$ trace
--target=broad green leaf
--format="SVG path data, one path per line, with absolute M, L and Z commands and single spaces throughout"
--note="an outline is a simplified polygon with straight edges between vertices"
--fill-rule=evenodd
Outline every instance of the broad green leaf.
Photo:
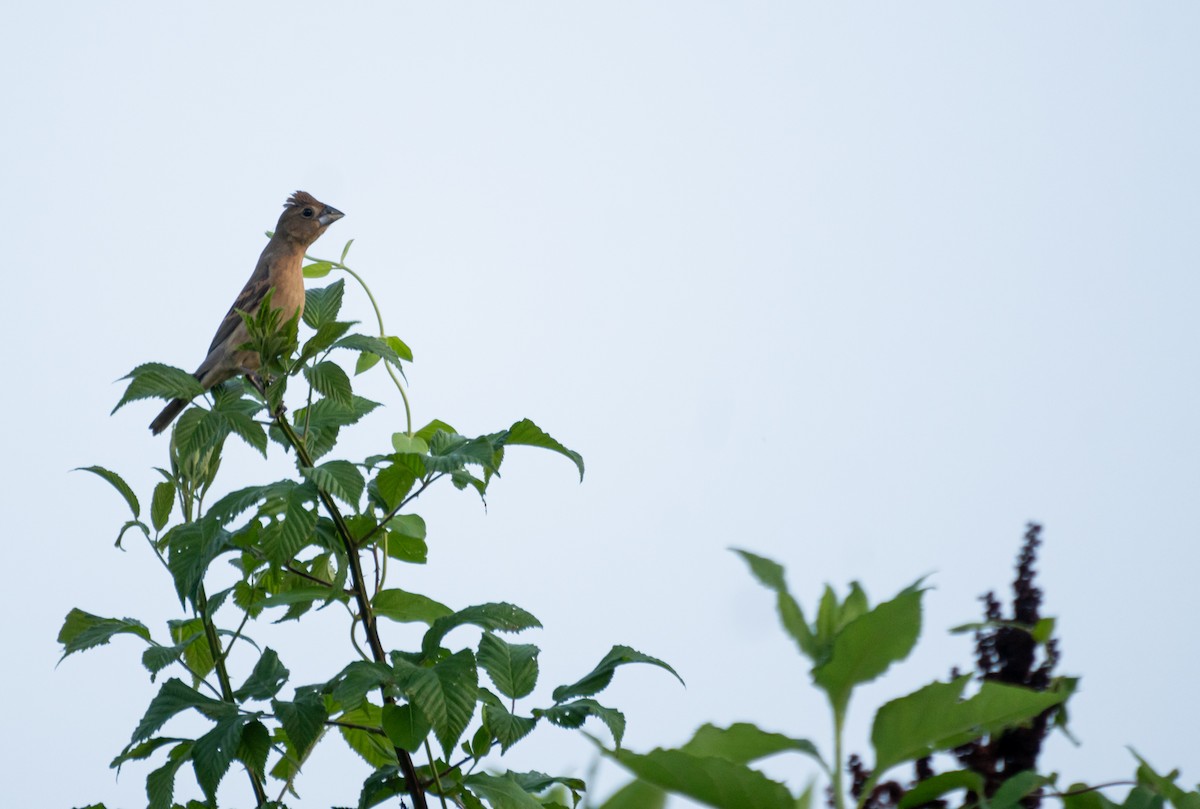
M 335 321 L 340 310 L 344 291 L 344 281 L 340 279 L 324 287 L 308 288 L 305 292 L 305 302 L 303 312 L 303 322 L 315 330 L 325 323 Z
M 201 632 L 197 632 L 184 638 L 182 641 L 170 646 L 155 645 L 148 648 L 143 652 L 142 659 L 143 666 L 152 674 L 151 681 L 157 673 L 181 658 L 185 649 L 205 636 Z M 205 648 L 207 651 L 207 643 L 204 643 Z
M 1138 761 L 1139 765 L 1136 772 L 1139 785 L 1147 788 L 1167 799 L 1175 809 L 1200 809 L 1200 794 L 1196 791 L 1187 792 L 1175 783 L 1178 776 L 1178 771 L 1172 772 L 1165 776 L 1158 773 L 1135 751 L 1131 747 L 1130 751 Z
M 260 486 L 252 486 L 237 490 L 222 497 L 208 509 L 207 516 L 227 524 L 242 513 L 260 502 L 273 501 L 282 502 L 289 492 L 297 486 L 296 482 L 291 480 L 283 480 Z
M 113 636 L 120 634 L 134 634 L 146 641 L 151 641 L 150 633 L 147 627 L 139 621 L 129 618 L 120 619 L 100 617 L 74 608 L 67 615 L 56 640 L 65 647 L 61 660 L 70 654 L 108 643 Z
M 641 779 L 665 789 L 691 798 L 718 809 L 794 809 L 796 800 L 784 785 L 768 778 L 760 772 L 723 758 L 695 756 L 680 750 L 657 749 L 643 755 L 623 750 L 612 751 L 602 748 L 604 754 L 620 763 Z
M 303 267 L 302 271 L 305 278 L 310 279 L 322 278 L 328 275 L 333 268 L 332 262 L 326 261 L 316 261 Z
M 615 792 L 605 801 L 599 805 L 596 809 L 665 809 L 668 797 L 667 793 L 660 788 L 644 781 L 634 780 Z
M 316 511 L 309 504 L 313 494 L 304 487 L 296 487 L 289 493 L 283 519 L 269 526 L 264 532 L 262 547 L 269 560 L 277 564 L 284 564 L 293 559 L 298 552 L 313 540 L 317 519 Z
M 361 352 L 359 355 L 355 365 L 355 374 L 356 376 L 361 374 L 378 364 L 381 358 L 378 355 L 367 352 Z
M 496 459 L 496 447 L 485 437 L 470 439 L 461 435 L 438 432 L 429 441 L 430 454 L 423 459 L 428 471 L 435 472 L 450 473 L 460 470 L 467 465 L 477 465 L 486 470 L 494 471 Z
M 364 702 L 367 694 L 379 688 L 397 684 L 397 674 L 392 668 L 384 664 L 371 661 L 357 660 L 347 665 L 331 682 L 333 699 L 343 708 L 354 709 Z
M 236 714 L 219 720 L 213 728 L 196 740 L 191 756 L 197 781 L 210 803 L 216 806 L 216 790 L 220 782 L 228 770 L 239 747 L 243 729 L 251 717 Z
M 554 690 L 553 695 L 554 702 L 561 702 L 574 697 L 593 695 L 603 690 L 609 685 L 618 666 L 634 663 L 647 663 L 661 668 L 669 672 L 683 684 L 682 680 L 672 667 L 659 659 L 646 655 L 626 646 L 617 645 L 600 661 L 592 671 L 573 684 L 559 687 Z
M 271 734 L 262 722 L 256 719 L 247 723 L 243 729 L 238 749 L 235 755 L 236 759 L 242 762 L 261 780 L 265 780 L 265 766 L 271 747 Z
M 923 806 L 949 793 L 963 789 L 967 790 L 977 798 L 983 794 L 984 788 L 983 778 L 979 773 L 968 770 L 959 770 L 938 774 L 918 782 L 902 796 L 897 809 L 910 809 L 914 807 Z
M 413 361 L 413 355 L 411 350 L 408 345 L 403 342 L 400 338 L 393 336 L 387 336 L 381 339 L 402 359 L 410 362 Z
M 277 654 L 274 650 L 267 648 L 260 657 L 251 673 L 243 685 L 233 693 L 239 702 L 247 700 L 265 700 L 273 698 L 283 686 L 289 676 L 289 672 L 280 661 Z
M 427 443 L 432 440 L 433 436 L 439 432 L 444 432 L 450 434 L 456 434 L 457 432 L 453 427 L 445 422 L 438 419 L 434 419 L 413 434 Z
M 489 802 L 493 809 L 543 809 L 543 804 L 523 789 L 511 775 L 498 776 L 481 773 L 475 773 L 464 778 L 465 783 L 477 794 Z
M 914 646 L 920 631 L 922 590 L 918 581 L 891 600 L 880 604 L 844 626 L 834 637 L 829 659 L 813 669 L 813 681 L 828 694 L 836 712 L 844 712 L 854 686 L 879 678 L 894 663 L 906 658 Z
M 156 532 L 162 530 L 169 520 L 175 497 L 175 488 L 173 484 L 167 481 L 162 481 L 157 484 L 153 492 L 151 512 L 151 520 Z
M 151 701 L 146 712 L 135 730 L 131 739 L 131 744 L 146 740 L 156 732 L 168 721 L 177 714 L 189 708 L 194 708 L 211 718 L 235 715 L 238 709 L 231 704 L 207 697 L 175 678 L 171 678 L 164 683 L 159 692 Z
M 397 589 L 387 589 L 378 592 L 372 600 L 372 605 L 376 614 L 394 621 L 411 623 L 419 622 L 431 625 L 438 619 L 454 613 L 449 607 L 426 596 Z
M 428 548 L 426 540 L 389 531 L 386 540 L 386 551 L 388 556 L 404 562 L 415 564 L 426 564 L 428 559 Z
M 168 622 L 172 639 L 178 648 L 193 677 L 193 687 L 199 687 L 199 681 L 213 671 L 215 664 L 213 654 L 207 639 L 206 632 L 202 618 L 196 618 Z
M 561 786 L 572 792 L 574 800 L 578 801 L 580 794 L 587 788 L 585 783 L 582 779 L 568 777 L 552 776 L 537 771 L 523 772 L 510 772 L 506 774 L 511 777 L 526 791 L 532 793 L 541 793 L 556 786 Z
M 347 349 L 374 354 L 399 369 L 401 368 L 401 357 L 389 344 L 380 338 L 359 334 L 352 334 L 341 338 L 335 342 L 333 347 Z
M 422 642 L 422 652 L 428 657 L 434 653 L 447 633 L 460 626 L 471 625 L 490 631 L 518 632 L 531 628 L 541 627 L 540 622 L 528 612 L 514 605 L 506 603 L 489 603 L 469 607 L 444 617 L 437 619 L 426 633 Z
M 397 764 L 396 754 L 393 745 L 386 735 L 342 726 L 337 727 L 346 743 L 371 766 L 378 768 Z M 358 708 L 343 713 L 336 718 L 343 722 L 368 727 L 382 728 L 381 708 L 365 701 Z
M 872 741 L 876 756 L 875 775 L 880 778 L 892 766 L 936 752 L 959 746 L 975 738 L 1026 722 L 1048 709 L 1065 701 L 1069 695 L 1069 688 L 1061 687 L 1053 691 L 1037 691 L 989 681 L 983 683 L 978 693 L 963 702 L 961 697 L 970 676 L 962 676 L 948 683 L 936 682 L 882 706 L 876 714 L 872 730 Z
M 398 453 L 387 457 L 392 462 L 379 470 L 375 477 L 376 489 L 389 510 L 397 508 L 412 489 L 416 481 L 426 473 L 425 465 L 421 457 L 414 454 Z
M 537 720 L 533 718 L 514 715 L 503 705 L 498 703 L 485 705 L 483 709 L 483 724 L 487 731 L 500 743 L 502 752 L 505 752 L 521 739 L 530 733 L 537 724 Z
M 777 606 L 783 626 L 796 642 L 802 653 L 815 663 L 819 661 L 821 651 L 816 638 L 806 621 L 799 605 L 788 590 L 784 574 L 784 568 L 774 561 L 747 551 L 734 548 L 733 551 L 743 558 L 750 568 L 753 575 L 764 585 L 775 592 L 777 597 Z
M 338 364 L 328 361 L 323 361 L 310 368 L 306 367 L 305 374 L 313 388 L 325 396 L 347 406 L 351 405 L 352 395 L 352 387 L 349 379 L 344 370 Z
M 584 462 L 582 457 L 579 453 L 569 449 L 545 432 L 529 419 L 523 419 L 510 427 L 505 436 L 503 443 L 508 446 L 519 445 L 533 446 L 551 450 L 562 455 L 572 461 L 578 469 L 581 482 L 584 476 Z
M 336 460 L 327 462 L 316 467 L 300 467 L 301 474 L 320 488 L 341 500 L 353 509 L 357 509 L 365 484 L 362 474 L 354 464 L 347 461 Z
M 404 454 L 411 454 L 424 455 L 429 452 L 429 445 L 424 439 L 416 436 L 401 432 L 397 432 L 392 434 L 392 444 L 397 453 Z
M 168 567 L 172 575 L 181 603 L 194 602 L 208 567 L 219 554 L 229 548 L 228 535 L 215 521 L 207 519 L 178 525 L 169 531 L 165 537 L 168 550 Z
M 1006 779 L 995 792 L 990 801 L 990 809 L 1013 809 L 1021 805 L 1021 800 L 1032 793 L 1040 787 L 1048 783 L 1047 779 L 1031 769 L 1018 773 Z
M 173 804 L 174 784 L 175 776 L 180 767 L 190 759 L 194 742 L 188 740 L 180 743 L 170 751 L 167 763 L 148 775 L 146 781 L 146 790 L 149 801 L 147 809 L 172 809 Z
M 131 380 L 126 390 L 117 404 L 111 412 L 115 412 L 129 402 L 147 398 L 173 399 L 178 398 L 190 400 L 204 393 L 204 389 L 193 375 L 181 369 L 159 363 L 148 363 L 138 366 L 123 378 Z
M 315 334 L 306 341 L 300 353 L 299 362 L 305 362 L 331 347 L 355 324 L 351 322 L 325 322 L 316 330 Z
M 272 709 L 299 756 L 304 757 L 324 732 L 324 723 L 328 717 L 324 702 L 319 693 L 313 690 L 298 690 L 293 702 L 272 700 Z
M 552 723 L 561 727 L 572 729 L 581 727 L 588 717 L 598 718 L 606 725 L 613 736 L 615 745 L 620 746 L 626 724 L 624 714 L 618 710 L 606 707 L 591 698 L 583 698 L 567 703 L 557 704 L 548 709 L 535 709 L 533 713 L 536 718 L 545 718 Z
M 473 716 L 478 686 L 475 658 L 471 650 L 463 650 L 440 661 L 431 668 L 412 667 L 411 676 L 404 690 L 409 699 L 432 724 L 436 737 L 447 753 L 453 749 Z
M 219 413 L 224 420 L 229 432 L 239 437 L 265 458 L 268 441 L 265 428 L 250 415 L 242 412 L 222 411 L 214 410 L 213 413 Z
M 100 477 L 110 483 L 120 493 L 127 503 L 135 519 L 140 518 L 140 504 L 132 489 L 117 473 L 100 466 L 79 467 L 74 471 L 88 471 Z
M 510 699 L 520 699 L 532 693 L 537 681 L 539 648 L 531 644 L 511 644 L 486 631 L 481 637 L 477 657 L 478 663 L 487 673 L 499 692 Z
M 412 704 L 398 705 L 388 704 L 383 706 L 382 721 L 384 730 L 394 745 L 411 753 L 417 752 L 432 728 L 429 722 Z
M 809 756 L 828 769 L 816 746 L 810 740 L 794 738 L 763 730 L 750 723 L 736 723 L 725 729 L 707 723 L 698 729 L 691 740 L 680 749 L 697 756 L 716 756 L 743 764 L 783 752 L 798 752 Z

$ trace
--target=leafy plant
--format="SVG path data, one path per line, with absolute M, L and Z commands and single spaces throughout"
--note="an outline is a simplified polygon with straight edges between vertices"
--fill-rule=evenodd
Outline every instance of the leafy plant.
M 284 807 L 314 747 L 333 729 L 373 770 L 357 790 L 359 808 L 378 805 L 400 794 L 422 809 L 430 794 L 446 805 L 503 809 L 576 804 L 586 785 L 579 779 L 493 769 L 496 760 L 544 722 L 571 729 L 597 718 L 619 746 L 626 725 L 623 713 L 596 700 L 621 665 L 644 662 L 675 673 L 666 663 L 625 646 L 615 646 L 578 680 L 554 689 L 549 702 L 529 704 L 539 677 L 539 647 L 505 638 L 542 624 L 514 603 L 480 603 L 455 608 L 410 588 L 428 554 L 426 522 L 411 508 L 421 495 L 441 480 L 484 497 L 511 447 L 532 446 L 561 454 L 584 476 L 584 459 L 526 418 L 493 433 L 467 437 L 439 419 L 412 430 L 411 410 L 401 379 L 412 354 L 405 343 L 385 331 L 378 306 L 363 280 L 345 265 L 349 242 L 338 261 L 314 260 L 304 269 L 310 278 L 342 270 L 361 282 L 375 311 L 379 334 L 355 333 L 353 321 L 339 319 L 345 290 L 341 280 L 307 292 L 303 321 L 312 333 L 300 344 L 296 319 L 286 323 L 268 304 L 244 318 L 262 370 L 252 382 L 230 381 L 181 415 L 171 435 L 168 467 L 161 468 L 146 516 L 133 489 L 115 472 L 100 466 L 85 467 L 115 487 L 133 513 L 118 533 L 118 546 L 131 531 L 142 534 L 172 581 L 183 611 L 156 634 L 142 621 L 70 610 L 59 635 L 64 657 L 128 634 L 142 646 L 142 663 L 153 680 L 166 676 L 112 767 L 154 758 L 160 763 L 145 778 L 149 808 L 177 807 L 177 776 L 189 765 L 204 799 L 187 805 L 217 807 L 218 787 L 235 764 L 244 769 L 255 806 Z M 268 630 L 260 619 L 304 620 L 311 610 L 344 607 L 351 632 L 347 658 L 318 683 L 294 684 L 279 652 L 249 634 Z M 382 363 L 403 399 L 406 425 L 381 452 L 356 461 L 332 457 L 343 432 L 380 405 L 354 393 L 352 378 Z M 272 442 L 293 456 L 296 474 L 214 496 L 225 443 L 234 436 L 266 457 Z M 194 377 L 180 369 L 152 362 L 135 368 L 115 410 L 143 398 L 195 397 L 202 393 Z M 426 626 L 416 649 L 386 646 L 380 620 Z M 208 720 L 209 729 L 194 738 L 163 732 L 177 716 L 192 711 Z M 250 671 L 234 671 L 229 657 L 236 646 L 254 650 Z M 302 403 L 288 414 L 283 400 L 299 384 Z M 477 641 L 464 645 L 459 627 L 473 627 Z M 231 584 L 211 591 L 212 583 L 233 571 Z
M 836 809 L 845 809 L 852 801 L 857 809 L 946 809 L 948 795 L 961 794 L 962 809 L 1037 809 L 1043 796 L 1059 797 L 1067 809 L 1161 809 L 1165 800 L 1177 809 L 1200 809 L 1200 793 L 1175 785 L 1178 774 L 1158 775 L 1142 759 L 1126 801 L 1119 805 L 1083 783 L 1057 792 L 1057 774 L 1038 772 L 1037 761 L 1047 734 L 1056 727 L 1066 731 L 1066 705 L 1077 685 L 1077 679 L 1052 675 L 1059 658 L 1053 620 L 1040 615 L 1041 591 L 1033 584 L 1041 527 L 1030 524 L 1018 562 L 1011 617 L 991 592 L 984 596 L 985 620 L 955 629 L 976 634 L 976 677 L 953 671 L 947 681 L 934 682 L 879 707 L 874 716 L 870 739 L 874 754 L 870 767 L 858 755 L 845 756 L 844 723 L 854 689 L 883 675 L 912 652 L 921 629 L 922 581 L 917 581 L 891 599 L 872 607 L 859 583 L 852 583 L 843 599 L 826 586 L 811 622 L 787 587 L 783 568 L 773 561 L 744 550 L 736 550 L 758 581 L 774 593 L 780 621 L 800 652 L 810 660 L 812 681 L 826 696 L 833 718 L 832 758 L 826 758 L 811 740 L 766 731 L 746 722 L 723 728 L 704 724 L 683 747 L 638 754 L 621 748 L 600 750 L 638 777 L 603 803 L 602 809 L 661 809 L 672 792 L 720 809 L 809 809 L 814 785 L 797 794 L 748 765 L 769 756 L 792 751 L 810 759 L 829 783 L 828 803 Z M 914 768 L 913 780 L 904 784 L 888 777 L 904 764 Z M 957 768 L 937 774 L 933 766 L 935 756 L 955 762 Z

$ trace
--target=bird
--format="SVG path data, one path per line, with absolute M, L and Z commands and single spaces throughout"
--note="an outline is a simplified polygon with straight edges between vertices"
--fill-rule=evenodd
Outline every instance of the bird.
M 280 310 L 282 323 L 303 313 L 305 297 L 302 262 L 307 250 L 331 224 L 344 216 L 343 212 L 319 201 L 306 191 L 296 191 L 287 200 L 274 232 L 259 258 L 255 269 L 218 328 L 205 358 L 193 374 L 206 391 L 232 377 L 256 372 L 260 364 L 257 352 L 238 349 L 250 339 L 239 311 L 254 315 L 268 291 L 273 289 L 271 307 Z M 169 402 L 149 426 L 154 435 L 161 434 L 190 402 L 186 399 L 178 398 Z

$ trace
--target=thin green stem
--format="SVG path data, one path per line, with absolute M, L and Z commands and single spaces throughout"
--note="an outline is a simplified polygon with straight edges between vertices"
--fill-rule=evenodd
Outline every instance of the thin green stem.
M 845 809 L 843 752 L 844 712 L 835 708 L 834 715 L 834 756 L 832 778 L 832 784 L 835 809 Z
M 353 590 L 359 609 L 359 613 L 373 658 L 377 662 L 386 664 L 388 659 L 378 634 L 357 545 L 336 503 L 328 492 L 318 487 L 317 494 L 342 542 L 350 569 Z M 411 755 L 404 748 L 394 747 L 407 788 L 416 809 L 428 809 L 424 789 L 417 774 Z M 305 466 L 311 468 L 314 464 L 305 446 L 282 413 L 275 414 L 275 421 L 297 454 L 298 460 Z M 382 688 L 382 698 L 386 704 L 395 704 L 395 699 Z
M 435 760 L 427 736 L 424 742 L 424 748 L 427 756 L 431 764 L 431 769 L 438 792 L 439 798 L 441 803 L 442 809 L 446 809 L 446 801 L 443 788 L 440 780 L 440 776 L 434 763 Z

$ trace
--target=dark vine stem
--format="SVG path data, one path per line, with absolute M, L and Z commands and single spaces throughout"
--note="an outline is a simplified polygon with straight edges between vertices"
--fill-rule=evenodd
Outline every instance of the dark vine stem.
M 341 540 L 348 559 L 355 598 L 357 602 L 361 621 L 375 662 L 387 664 L 387 656 L 378 634 L 356 543 L 339 509 L 331 496 L 321 488 L 317 487 L 318 496 L 330 517 Z M 402 748 L 393 746 L 404 778 L 407 790 L 413 801 L 415 809 L 428 809 L 424 788 L 417 774 L 411 755 Z M 306 448 L 282 413 L 278 411 L 275 415 L 275 422 L 296 452 L 298 460 L 306 467 L 312 468 L 314 463 Z M 386 704 L 395 704 L 395 699 L 381 688 L 382 698 Z

